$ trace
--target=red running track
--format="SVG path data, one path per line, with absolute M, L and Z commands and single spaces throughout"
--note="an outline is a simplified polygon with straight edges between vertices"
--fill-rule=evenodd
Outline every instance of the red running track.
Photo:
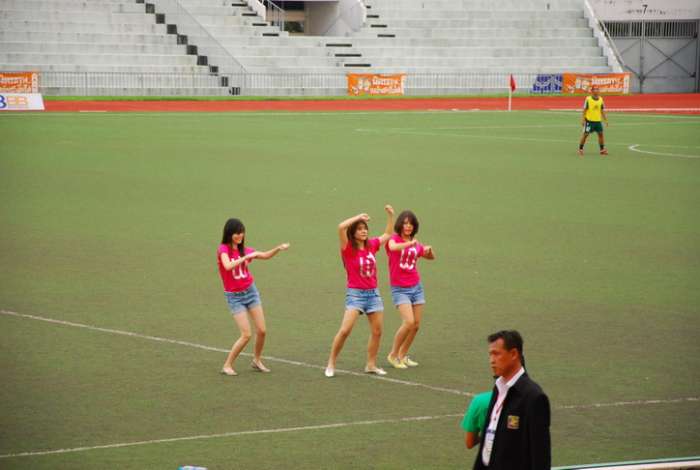
M 508 98 L 476 98 L 426 98 L 327 100 L 259 101 L 232 100 L 226 101 L 45 101 L 46 110 L 54 112 L 241 112 L 264 111 L 317 112 L 350 111 L 415 111 L 438 110 L 506 110 Z M 607 111 L 644 112 L 664 114 L 691 114 L 700 115 L 700 94 L 645 94 L 641 95 L 609 96 L 604 97 Z M 576 110 L 581 109 L 584 97 L 580 96 L 549 96 L 545 97 L 514 97 L 512 104 L 513 110 Z

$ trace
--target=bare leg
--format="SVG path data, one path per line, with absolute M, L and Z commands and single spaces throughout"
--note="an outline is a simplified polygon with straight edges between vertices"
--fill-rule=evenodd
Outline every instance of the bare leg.
M 250 309 L 249 313 L 255 325 L 256 331 L 256 338 L 254 350 L 254 356 L 253 363 L 258 366 L 259 369 L 263 371 L 270 371 L 261 363 L 261 354 L 265 343 L 266 333 L 266 324 L 262 306 L 259 305 Z
M 414 340 L 419 329 L 422 318 L 424 304 L 419 304 L 417 305 L 413 305 L 413 320 L 414 318 L 413 327 L 409 331 L 405 339 L 401 345 L 398 352 L 398 356 L 401 360 L 408 355 L 408 351 Z
M 342 349 L 347 338 L 350 334 L 356 322 L 360 312 L 356 310 L 346 310 L 339 330 L 334 338 L 327 366 L 330 368 L 334 369 L 338 355 Z
M 391 358 L 400 358 L 399 352 L 401 346 L 405 341 L 409 332 L 413 329 L 415 321 L 414 320 L 414 311 L 411 304 L 400 304 L 397 308 L 403 322 L 396 332 L 390 354 Z
M 247 345 L 251 337 L 251 330 L 249 321 L 245 311 L 232 316 L 234 319 L 240 331 L 240 337 L 234 344 L 225 361 L 222 371 L 230 375 L 234 375 L 233 364 L 236 359 L 245 346 Z
M 376 312 L 366 316 L 371 328 L 367 352 L 367 362 L 366 367 L 371 369 L 376 368 L 376 360 L 383 328 L 383 312 Z

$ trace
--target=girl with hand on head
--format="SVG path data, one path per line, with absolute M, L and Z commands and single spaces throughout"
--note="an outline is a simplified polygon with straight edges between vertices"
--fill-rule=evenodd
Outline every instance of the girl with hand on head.
M 261 361 L 261 355 L 265 340 L 266 332 L 265 320 L 259 293 L 255 285 L 254 280 L 248 269 L 248 265 L 255 259 L 265 260 L 271 258 L 281 251 L 288 249 L 290 244 L 284 243 L 268 251 L 261 252 L 245 246 L 245 227 L 240 220 L 233 218 L 227 221 L 224 227 L 222 241 L 218 248 L 217 259 L 219 271 L 223 284 L 226 298 L 229 308 L 240 331 L 240 336 L 234 344 L 225 361 L 221 373 L 230 376 L 238 375 L 233 368 L 233 363 L 251 338 L 251 328 L 248 315 L 252 318 L 256 329 L 256 337 L 253 360 L 251 365 L 253 369 L 262 372 L 271 372 Z
M 435 257 L 431 246 L 420 244 L 415 237 L 418 231 L 419 225 L 418 219 L 412 211 L 406 210 L 398 216 L 394 225 L 394 233 L 386 244 L 386 249 L 389 260 L 390 282 L 393 302 L 400 314 L 402 322 L 394 337 L 392 349 L 387 358 L 388 362 L 395 368 L 402 369 L 419 365 L 408 357 L 408 351 L 418 331 L 422 316 L 425 300 L 423 288 L 417 268 L 418 258 L 423 257 L 432 261 Z
M 377 366 L 376 360 L 383 327 L 383 303 L 377 287 L 376 262 L 375 254 L 389 239 L 392 231 L 394 210 L 390 205 L 386 205 L 387 221 L 385 232 L 379 237 L 369 238 L 368 227 L 369 216 L 363 213 L 347 219 L 340 223 L 338 227 L 341 255 L 347 276 L 347 285 L 344 316 L 339 330 L 334 338 L 325 373 L 326 377 L 334 377 L 337 358 L 359 315 L 366 314 L 370 327 L 370 336 L 368 345 L 365 372 L 380 375 L 386 375 L 385 371 Z

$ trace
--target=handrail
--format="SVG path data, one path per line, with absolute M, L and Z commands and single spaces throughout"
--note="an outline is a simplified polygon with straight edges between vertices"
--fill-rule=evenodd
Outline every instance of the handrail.
M 363 0 L 356 0 L 356 2 L 342 10 L 333 21 L 328 28 L 327 27 L 320 36 L 326 36 L 329 31 L 336 25 L 341 18 L 345 17 L 345 15 L 353 10 L 359 6 L 363 8 L 362 15 L 363 16 L 362 23 L 364 24 L 366 20 L 366 8 L 364 4 Z
M 214 49 L 206 51 L 206 55 L 211 56 L 223 57 L 226 63 L 219 66 L 219 69 L 229 68 L 232 70 L 227 73 L 247 73 L 245 67 L 231 54 L 229 50 L 220 43 L 189 11 L 179 0 L 148 0 L 156 6 L 156 9 L 161 11 L 166 14 L 166 21 L 168 21 L 167 15 L 175 16 L 181 15 L 185 18 L 186 22 L 178 25 L 178 21 L 175 21 L 176 26 L 181 26 L 185 29 L 188 25 L 192 27 L 197 31 L 187 32 L 191 35 L 193 32 L 206 37 L 211 43 L 197 45 L 203 49 L 212 48 Z
M 597 38 L 600 40 L 602 39 L 604 52 L 607 57 L 613 61 L 612 67 L 614 72 L 623 72 L 625 68 L 624 62 L 612 39 L 611 38 L 604 23 L 599 20 L 598 19 L 594 9 L 588 0 L 583 0 L 585 16 L 588 18 L 590 27 L 594 28 L 598 27 L 602 37 Z M 612 52 L 612 57 L 610 57 L 605 49 L 606 45 Z
M 286 14 L 285 10 L 276 5 L 272 0 L 248 0 L 249 4 L 257 14 L 261 16 L 265 21 L 269 21 L 271 25 L 279 27 L 280 31 L 285 31 L 285 26 Z

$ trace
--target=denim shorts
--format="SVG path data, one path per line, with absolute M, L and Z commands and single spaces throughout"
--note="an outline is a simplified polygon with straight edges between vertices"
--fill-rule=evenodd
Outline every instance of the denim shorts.
M 259 293 L 254 283 L 247 289 L 239 292 L 224 292 L 231 313 L 235 315 L 255 307 L 261 305 L 261 301 Z
M 372 313 L 384 311 L 383 302 L 378 289 L 363 289 L 347 288 L 345 300 L 345 310 L 358 310 L 362 313 L 370 314 Z
M 419 283 L 413 286 L 407 287 L 391 286 L 392 300 L 395 306 L 398 306 L 404 304 L 418 305 L 426 303 L 422 283 Z

